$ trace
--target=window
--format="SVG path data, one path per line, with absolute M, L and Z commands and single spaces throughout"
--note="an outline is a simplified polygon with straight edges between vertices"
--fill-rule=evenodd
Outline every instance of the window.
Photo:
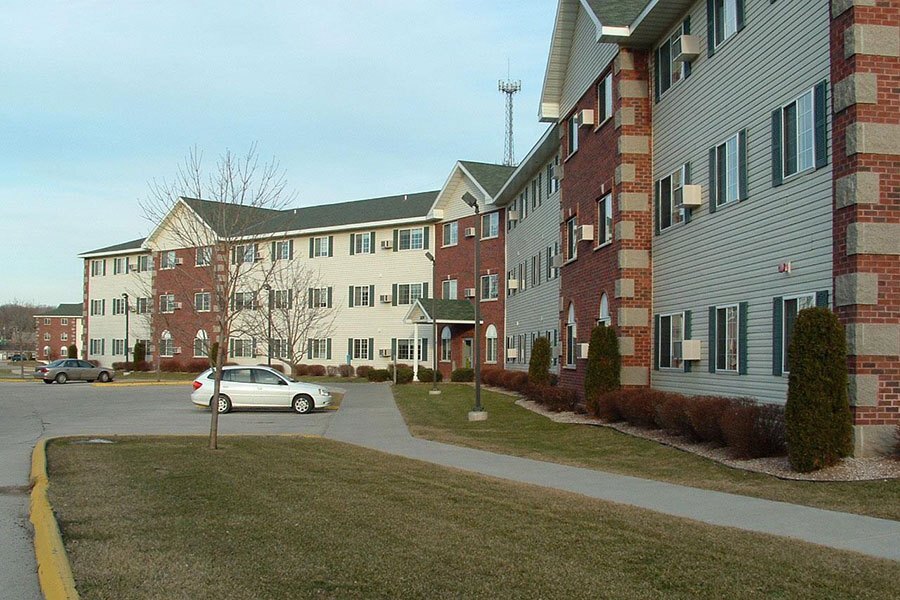
M 149 314 L 151 310 L 151 298 L 145 297 L 140 297 L 135 299 L 136 306 L 134 311 L 138 314 Z
M 116 356 L 125 355 L 125 348 L 124 339 L 112 339 L 112 355 Z
M 458 222 L 456 221 L 443 224 L 443 237 L 442 246 L 452 246 L 458 244 Z
M 68 341 L 68 334 L 65 332 L 64 332 L 60 334 L 60 341 Z
M 552 264 L 553 260 L 553 247 L 549 246 L 546 249 L 546 280 L 550 280 L 553 279 L 555 269 L 554 269 Z
M 458 298 L 457 293 L 457 280 L 453 279 L 454 280 L 446 280 L 442 281 L 442 299 L 450 299 L 454 300 Z
M 308 295 L 309 293 L 308 308 L 330 308 L 332 303 L 331 302 L 332 292 L 330 287 L 323 287 L 321 288 L 309 288 Z
M 577 115 L 573 115 L 568 119 L 567 130 L 568 153 L 570 156 L 578 150 L 578 122 Z
M 402 305 L 412 304 L 419 298 L 423 297 L 423 284 L 419 283 L 412 283 L 408 284 L 399 284 L 397 287 L 398 296 L 397 300 L 397 304 Z
M 164 251 L 160 253 L 160 269 L 163 270 L 174 269 L 176 265 L 176 254 L 174 250 Z
M 499 213 L 497 211 L 482 215 L 481 230 L 481 239 L 485 239 L 498 237 L 499 233 Z
M 599 200 L 597 205 L 598 225 L 597 232 L 598 247 L 610 243 L 613 237 L 612 222 L 612 195 L 608 194 Z
M 43 324 L 47 326 L 51 324 L 51 319 L 49 318 L 44 318 L 43 320 Z
M 246 309 L 254 309 L 256 304 L 255 299 L 255 294 L 252 292 L 235 292 L 232 297 L 232 311 L 238 311 Z
M 427 360 L 427 340 L 419 339 L 418 348 L 416 348 L 416 344 L 414 339 L 396 339 L 397 353 L 397 360 L 416 360 L 415 351 L 418 350 L 418 359 L 421 361 Z
M 786 177 L 811 169 L 815 166 L 815 133 L 814 129 L 813 90 L 809 90 L 791 103 L 782 108 L 783 150 L 783 172 Z
M 258 244 L 247 244 L 245 245 L 238 245 L 233 248 L 232 253 L 232 264 L 247 263 L 253 263 L 261 259 L 258 249 Z
M 684 313 L 676 313 L 667 315 L 660 315 L 659 324 L 660 329 L 659 334 L 658 363 L 660 368 L 668 368 L 679 369 L 683 366 L 681 358 L 682 354 L 681 348 L 684 337 Z
M 65 346 L 61 346 L 60 349 L 60 357 L 63 358 L 68 357 L 68 348 Z
M 690 72 L 690 62 L 675 62 L 678 43 L 680 36 L 690 34 L 689 22 L 685 21 L 655 52 L 656 66 L 657 99 L 680 80 L 688 76 Z
M 113 261 L 113 275 L 127 273 L 128 265 L 127 258 L 115 258 Z
M 196 249 L 195 254 L 195 266 L 200 267 L 209 266 L 211 263 L 212 252 L 212 248 L 207 246 L 208 247 L 201 247 Z
M 531 206 L 532 210 L 536 209 L 538 205 L 538 188 L 537 181 L 535 178 L 531 183 Z
M 531 257 L 531 277 L 533 286 L 539 286 L 541 282 L 541 256 L 542 255 L 538 254 Z
M 292 290 L 271 290 L 271 308 L 290 310 L 292 307 Z
M 91 260 L 91 276 L 102 276 L 106 274 L 106 264 L 105 260 Z
M 142 255 L 138 257 L 137 267 L 138 272 L 144 272 L 152 270 L 152 266 L 153 264 L 151 255 Z
M 162 357 L 172 357 L 175 353 L 174 341 L 170 332 L 166 330 L 162 332 L 160 339 L 160 346 L 159 355 Z
M 68 324 L 68 318 L 61 318 L 60 321 L 60 325 L 65 326 L 69 325 Z M 45 324 L 50 324 L 46 322 L 45 322 Z
M 358 338 L 352 340 L 352 359 L 370 360 L 372 357 L 368 338 Z
M 597 125 L 600 126 L 613 115 L 613 99 L 612 92 L 613 85 L 611 73 L 605 76 L 597 86 L 598 106 L 598 110 Z
M 739 21 L 743 21 L 742 15 L 739 15 L 738 6 L 738 0 L 713 0 L 712 4 L 714 12 L 713 18 L 714 24 L 714 45 L 717 47 L 739 30 Z
M 230 338 L 229 343 L 229 356 L 233 358 L 249 358 L 256 357 L 255 340 L 246 338 Z
M 284 381 L 280 376 L 268 371 L 260 369 L 252 369 L 253 383 L 264 385 L 283 385 Z
M 572 217 L 566 222 L 565 229 L 566 256 L 565 257 L 567 261 L 576 258 L 576 252 L 577 246 L 575 238 L 575 234 L 577 227 L 576 217 Z
M 711 202 L 710 211 L 714 212 L 716 207 L 737 200 L 743 200 L 746 196 L 746 130 L 742 130 L 710 150 L 710 176 Z
M 175 309 L 175 298 L 174 294 L 161 294 L 160 297 L 160 313 L 173 313 Z
M 98 300 L 91 300 L 91 309 L 90 314 L 93 316 L 101 316 L 105 315 L 105 299 Z
M 723 307 L 717 307 L 715 312 L 716 350 L 716 371 L 738 372 L 738 353 L 739 317 L 737 304 Z
M 194 307 L 197 312 L 207 312 L 211 310 L 211 293 L 209 292 L 194 293 Z
M 815 295 L 811 294 L 800 295 L 800 296 L 785 298 L 783 306 L 783 324 L 782 333 L 783 337 L 782 350 L 782 367 L 783 373 L 788 373 L 788 353 L 797 316 L 801 310 L 816 306 Z
M 374 305 L 374 299 L 372 296 L 370 286 L 353 286 L 351 290 L 350 307 L 358 306 L 359 307 L 366 307 Z
M 49 332 L 45 332 L 43 336 L 45 342 L 46 341 L 50 341 L 51 339 L 51 335 Z
M 495 326 L 492 324 L 487 327 L 485 337 L 486 344 L 485 349 L 485 362 L 490 363 L 497 363 L 497 338 L 498 334 Z
M 272 261 L 283 260 L 289 260 L 293 258 L 293 240 L 280 240 L 272 243 Z
M 452 336 L 450 328 L 445 326 L 441 332 L 440 360 L 443 362 L 451 362 L 451 340 Z
M 609 310 L 608 295 L 602 292 L 600 301 L 599 316 L 597 322 L 598 326 L 599 325 L 611 326 L 611 319 Z
M 90 355 L 101 355 L 105 354 L 105 339 L 90 339 L 89 343 Z
M 673 173 L 657 182 L 657 214 L 659 231 L 664 231 L 685 220 L 685 209 L 677 207 L 682 199 L 683 186 L 689 182 L 689 165 L 684 165 Z
M 308 341 L 309 353 L 311 359 L 328 359 L 328 352 L 329 340 L 324 338 L 320 339 L 312 339 Z
M 331 246 L 330 242 L 331 238 L 330 236 L 324 236 L 320 237 L 316 237 L 312 238 L 312 257 L 316 258 L 321 257 L 327 257 L 331 256 Z
M 209 340 L 207 332 L 201 329 L 202 330 L 198 330 L 193 341 L 193 357 L 198 358 L 207 358 L 209 351 Z
M 112 315 L 122 315 L 126 313 L 125 298 L 113 298 L 112 303 Z
M 412 229 L 402 229 L 398 231 L 398 250 L 407 250 L 424 249 L 424 228 L 414 228 Z
M 568 310 L 566 326 L 566 335 L 565 358 L 567 367 L 575 367 L 575 361 L 576 328 L 574 304 L 570 304 Z
M 289 359 L 291 349 L 287 339 L 272 338 L 271 343 L 270 352 L 273 357 L 284 359 Z
M 499 295 L 499 274 L 490 274 L 481 276 L 481 301 L 498 299 Z
M 351 234 L 352 254 L 370 254 L 374 253 L 374 232 L 367 233 Z
M 537 179 L 537 191 L 536 193 L 538 201 L 538 206 L 542 206 L 543 194 L 543 173 L 539 172 Z
M 546 165 L 545 171 L 546 173 L 545 177 L 546 183 L 546 192 L 548 197 L 553 194 L 555 190 L 554 187 L 555 178 L 553 176 L 553 163 Z

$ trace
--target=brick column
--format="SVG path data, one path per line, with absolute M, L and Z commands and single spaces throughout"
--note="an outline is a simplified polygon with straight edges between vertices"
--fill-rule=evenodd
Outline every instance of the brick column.
M 832 141 L 834 202 L 833 237 L 834 306 L 847 331 L 849 356 L 850 396 L 854 419 L 855 455 L 862 456 L 887 451 L 894 445 L 894 430 L 900 420 L 900 234 L 900 60 L 900 0 L 831 0 L 831 59 L 832 107 L 834 112 Z
M 648 386 L 651 352 L 652 271 L 651 254 L 653 229 L 652 216 L 652 137 L 651 110 L 649 96 L 649 53 L 622 48 L 614 61 L 614 87 L 617 91 L 616 100 L 615 124 L 618 139 L 615 172 L 617 218 L 615 226 L 614 240 L 617 257 L 617 276 L 614 289 L 616 313 L 615 318 L 622 357 L 621 383 L 630 386 Z

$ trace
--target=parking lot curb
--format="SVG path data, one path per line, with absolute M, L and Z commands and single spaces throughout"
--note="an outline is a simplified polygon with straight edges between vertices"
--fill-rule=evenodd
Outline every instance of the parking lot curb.
M 30 482 L 31 486 L 30 507 L 30 520 L 34 529 L 34 548 L 40 587 L 45 600 L 74 600 L 79 598 L 68 558 L 65 551 L 58 525 L 49 500 L 46 451 L 46 445 L 52 438 L 46 438 L 38 441 L 33 451 Z
M 124 387 L 147 386 L 174 386 L 179 385 L 186 386 L 191 385 L 192 381 L 166 381 L 126 382 L 92 383 L 92 387 Z
M 37 380 L 32 379 L 13 378 L 0 378 L 0 383 L 31 383 Z

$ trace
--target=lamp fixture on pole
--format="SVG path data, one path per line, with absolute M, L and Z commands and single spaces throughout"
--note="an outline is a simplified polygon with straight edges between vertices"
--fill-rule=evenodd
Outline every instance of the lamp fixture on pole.
M 121 296 L 123 299 L 124 306 L 125 324 L 124 349 L 124 354 L 126 366 L 127 369 L 129 350 L 129 295 L 126 293 L 122 293 Z
M 433 324 L 433 347 L 432 351 L 433 359 L 433 377 L 432 388 L 429 392 L 430 395 L 438 395 L 441 393 L 437 386 L 438 367 L 437 363 L 438 345 L 438 331 L 436 311 L 436 284 L 435 277 L 436 263 L 435 258 L 430 252 L 426 252 L 425 256 L 432 264 L 432 287 L 431 310 L 431 316 Z
M 474 265 L 474 286 L 475 290 L 474 309 L 474 369 L 475 403 L 473 410 L 468 413 L 469 421 L 479 421 L 487 419 L 487 413 L 483 408 L 481 402 L 481 366 L 480 337 L 480 307 L 481 295 L 480 272 L 480 252 L 481 222 L 478 201 L 471 193 L 467 192 L 461 198 L 466 204 L 474 209 L 475 216 Z

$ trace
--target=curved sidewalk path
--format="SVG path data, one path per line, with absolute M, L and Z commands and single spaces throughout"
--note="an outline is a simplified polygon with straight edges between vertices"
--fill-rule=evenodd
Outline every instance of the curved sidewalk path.
M 324 437 L 393 454 L 504 479 L 577 493 L 590 497 L 644 508 L 663 513 L 716 525 L 787 537 L 834 548 L 854 551 L 876 557 L 900 560 L 900 522 L 826 510 L 707 490 L 516 457 L 412 438 L 395 403 L 389 386 L 381 384 L 347 386 L 347 392 Z

